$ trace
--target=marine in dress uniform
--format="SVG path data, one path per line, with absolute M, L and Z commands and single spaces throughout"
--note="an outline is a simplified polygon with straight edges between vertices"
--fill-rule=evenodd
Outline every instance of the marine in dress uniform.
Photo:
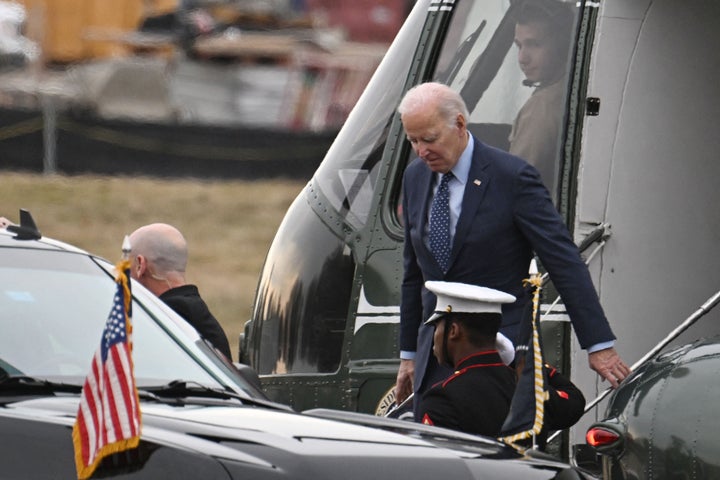
M 498 436 L 509 409 L 516 382 L 515 371 L 506 365 L 512 361 L 514 353 L 507 340 L 498 333 L 501 320 L 501 304 L 515 302 L 514 296 L 489 288 L 455 282 L 427 281 L 424 286 L 437 295 L 438 300 L 435 312 L 426 323 L 435 326 L 433 353 L 439 363 L 455 368 L 453 374 L 435 385 L 422 395 L 418 409 L 418 417 L 423 423 L 481 435 Z

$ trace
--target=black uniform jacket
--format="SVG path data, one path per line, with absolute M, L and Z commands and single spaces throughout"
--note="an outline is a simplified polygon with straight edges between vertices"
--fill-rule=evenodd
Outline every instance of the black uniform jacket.
M 207 339 L 216 348 L 221 352 L 230 360 L 232 360 L 230 347 L 226 335 L 218 321 L 209 310 L 208 306 L 200 296 L 198 289 L 195 285 L 184 285 L 179 287 L 173 288 L 161 294 L 159 298 L 195 328 L 203 338 Z
M 445 380 L 436 384 L 422 395 L 418 411 L 420 420 L 424 423 L 475 434 L 498 437 L 508 411 L 515 387 L 516 378 L 514 371 L 503 363 L 496 350 L 475 353 L 459 362 L 453 374 Z

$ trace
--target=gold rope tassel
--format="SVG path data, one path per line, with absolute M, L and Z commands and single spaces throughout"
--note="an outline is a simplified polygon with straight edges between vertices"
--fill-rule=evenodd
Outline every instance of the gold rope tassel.
M 533 300 L 532 321 L 533 364 L 534 380 L 535 404 L 535 420 L 532 429 L 509 436 L 500 438 L 507 443 L 512 444 L 518 441 L 526 439 L 539 434 L 543 426 L 544 416 L 544 404 L 548 397 L 548 393 L 545 389 L 543 371 L 542 355 L 539 337 L 539 327 L 537 322 L 540 305 L 540 295 L 542 288 L 542 277 L 534 266 L 534 259 L 530 276 L 531 277 L 523 281 L 524 286 L 530 286 L 534 287 Z

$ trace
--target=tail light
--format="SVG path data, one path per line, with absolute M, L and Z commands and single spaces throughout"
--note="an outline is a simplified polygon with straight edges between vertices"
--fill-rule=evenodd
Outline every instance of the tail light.
M 591 426 L 586 433 L 586 443 L 591 446 L 600 453 L 613 455 L 617 454 L 621 451 L 624 441 L 623 434 L 615 425 L 611 425 L 607 423 L 599 423 Z
M 593 427 L 588 430 L 586 434 L 586 440 L 588 444 L 594 447 L 603 447 L 615 443 L 620 439 L 620 435 L 616 432 L 600 427 Z

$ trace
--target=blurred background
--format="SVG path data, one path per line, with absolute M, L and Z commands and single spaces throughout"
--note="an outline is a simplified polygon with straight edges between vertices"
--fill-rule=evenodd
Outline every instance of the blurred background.
M 250 313 L 257 280 L 267 250 L 287 207 L 310 179 L 414 3 L 408 0 L 108 0 L 0 0 L 0 214 L 17 222 L 19 207 L 31 210 L 43 234 L 72 243 L 114 262 L 119 256 L 122 237 L 143 224 L 159 221 L 174 224 L 187 236 L 190 250 L 189 281 L 196 284 L 230 337 L 234 355 L 237 351 L 237 338 Z
M 70 0 L 0 1 L 0 102 L 3 166 L 50 172 L 153 173 L 225 178 L 288 175 L 310 176 L 376 68 L 411 6 L 405 0 Z

